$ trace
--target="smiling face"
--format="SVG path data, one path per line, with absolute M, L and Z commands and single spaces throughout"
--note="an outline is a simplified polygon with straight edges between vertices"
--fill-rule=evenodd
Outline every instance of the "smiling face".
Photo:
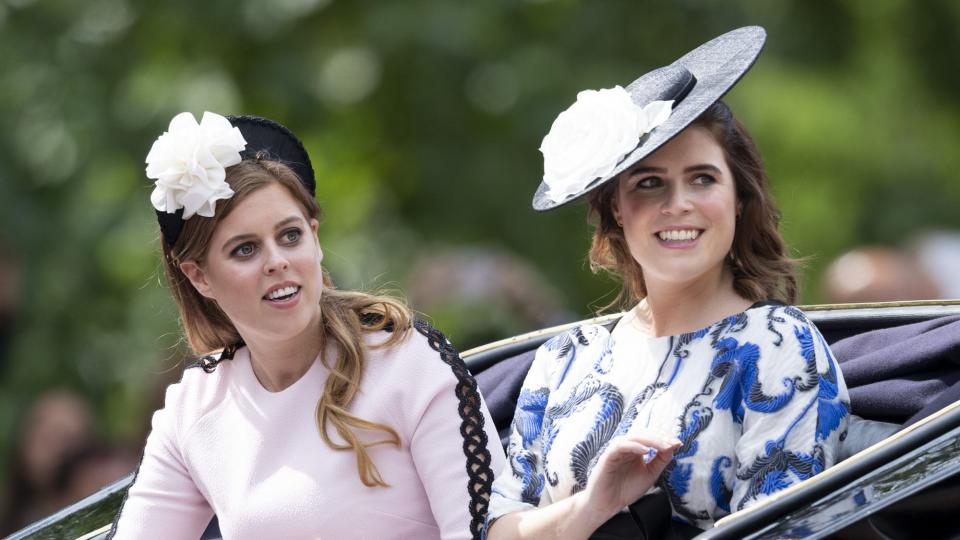
M 216 301 L 244 339 L 286 340 L 314 333 L 320 322 L 320 299 L 322 292 L 322 253 L 316 235 L 318 221 L 309 217 L 287 189 L 278 183 L 271 183 L 255 191 L 237 204 L 215 229 L 202 261 L 186 260 L 180 267 L 200 294 Z
M 612 203 L 614 216 L 622 225 L 627 245 L 634 260 L 640 265 L 648 292 L 666 284 L 686 285 L 700 280 L 720 277 L 735 234 L 737 202 L 734 178 L 724 157 L 723 149 L 709 130 L 698 125 L 686 129 L 670 142 L 620 175 Z

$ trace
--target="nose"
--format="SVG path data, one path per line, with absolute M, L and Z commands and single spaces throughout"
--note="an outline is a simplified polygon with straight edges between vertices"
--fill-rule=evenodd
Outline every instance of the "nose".
M 666 215 L 681 215 L 691 212 L 693 207 L 690 200 L 689 195 L 686 188 L 683 184 L 678 182 L 672 185 L 669 189 L 666 197 L 661 208 L 661 212 Z
M 263 270 L 265 274 L 270 275 L 287 270 L 289 266 L 289 262 L 282 251 L 278 246 L 273 246 L 269 249 L 267 258 L 265 262 Z

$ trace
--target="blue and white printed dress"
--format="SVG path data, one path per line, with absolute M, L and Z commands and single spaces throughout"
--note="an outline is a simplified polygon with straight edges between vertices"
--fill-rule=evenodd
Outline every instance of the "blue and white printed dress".
M 842 377 L 824 338 L 799 309 L 791 306 L 758 304 L 743 312 L 729 317 L 699 331 L 673 336 L 651 338 L 637 329 L 635 310 L 627 313 L 611 333 L 600 325 L 580 326 L 541 345 L 523 385 L 512 425 L 507 464 L 494 481 L 487 523 L 507 513 L 545 506 L 583 490 L 597 461 L 609 442 L 634 427 L 676 436 L 683 442 L 658 482 L 671 499 L 674 517 L 704 529 L 720 518 L 823 471 L 834 463 L 839 441 L 845 434 L 850 401 Z

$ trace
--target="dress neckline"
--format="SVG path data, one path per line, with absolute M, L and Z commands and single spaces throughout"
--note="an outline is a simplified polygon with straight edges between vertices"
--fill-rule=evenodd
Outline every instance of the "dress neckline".
M 322 368 L 322 363 L 319 357 L 315 358 L 313 362 L 310 366 L 299 378 L 283 389 L 278 391 L 272 391 L 263 386 L 263 385 L 257 377 L 253 368 L 249 348 L 244 347 L 236 353 L 236 359 L 241 360 L 243 365 L 241 370 L 245 385 L 252 389 L 258 395 L 268 396 L 268 399 L 282 396 L 295 394 L 298 388 L 303 386 L 310 379 L 315 371 Z
M 632 324 L 637 318 L 636 311 L 638 304 L 626 312 L 611 331 L 611 335 L 619 331 L 627 331 L 628 327 L 632 332 L 635 335 L 654 342 L 674 340 L 682 336 L 686 335 L 706 333 L 718 324 L 730 318 L 745 315 L 752 310 L 764 307 L 773 306 L 787 306 L 783 302 L 776 300 L 762 300 L 754 303 L 742 311 L 728 315 L 717 320 L 702 328 L 680 333 L 661 336 L 653 336 L 640 331 L 636 326 Z M 620 330 L 622 326 L 625 330 Z

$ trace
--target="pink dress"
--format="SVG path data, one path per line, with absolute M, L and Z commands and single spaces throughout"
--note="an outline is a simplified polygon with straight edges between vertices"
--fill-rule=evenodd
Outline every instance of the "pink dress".
M 504 467 L 504 455 L 488 411 L 461 359 L 441 334 L 420 322 L 400 344 L 388 349 L 368 348 L 361 390 L 349 409 L 361 418 L 387 424 L 398 432 L 403 446 L 381 445 L 371 448 L 370 455 L 389 487 L 366 487 L 360 481 L 354 452 L 332 450 L 319 435 L 315 410 L 329 371 L 317 360 L 302 378 L 276 394 L 265 390 L 252 372 L 248 349 L 241 348 L 232 360 L 223 360 L 209 373 L 200 368 L 186 369 L 181 382 L 168 387 L 164 409 L 156 412 L 139 471 L 110 533 L 117 539 L 198 538 L 215 513 L 224 539 L 305 538 L 478 538 L 494 471 Z M 386 333 L 368 334 L 368 345 L 386 337 Z M 365 440 L 379 440 L 381 433 L 364 433 Z

